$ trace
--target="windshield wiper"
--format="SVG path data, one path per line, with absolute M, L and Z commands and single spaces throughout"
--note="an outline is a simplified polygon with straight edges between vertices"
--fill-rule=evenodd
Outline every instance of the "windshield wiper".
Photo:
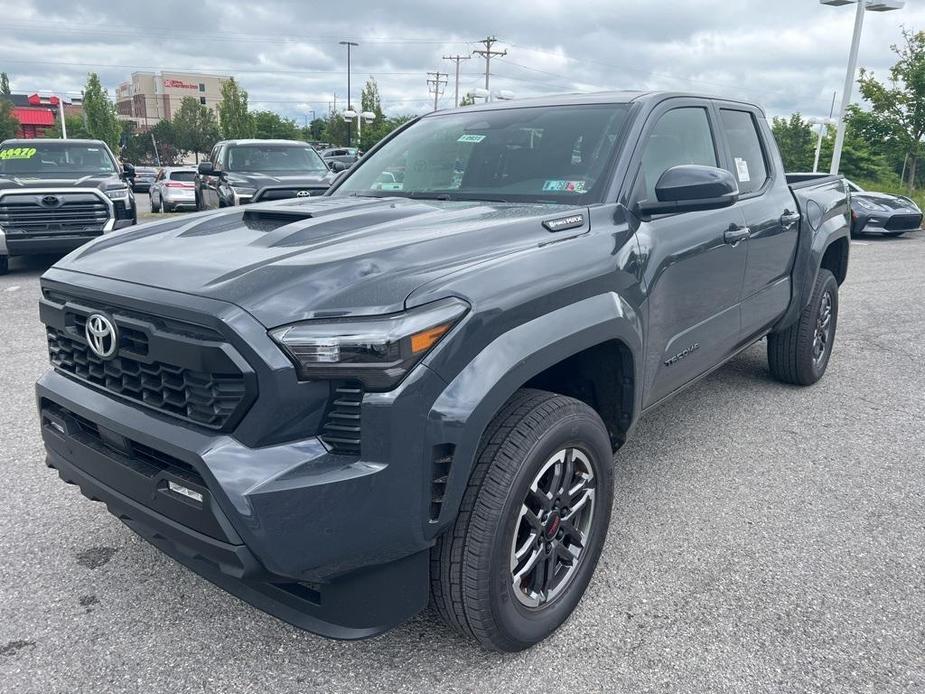
M 412 199 L 427 200 L 449 201 L 453 199 L 449 193 L 437 193 L 415 192 L 408 192 L 408 197 Z

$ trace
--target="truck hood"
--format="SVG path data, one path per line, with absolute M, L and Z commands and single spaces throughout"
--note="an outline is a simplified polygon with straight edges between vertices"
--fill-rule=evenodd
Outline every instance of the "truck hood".
M 586 231 L 588 214 L 584 214 L 584 227 L 552 234 L 541 223 L 566 217 L 580 209 L 570 205 L 432 201 L 392 198 L 326 197 L 249 205 L 139 226 L 99 238 L 58 262 L 57 268 L 228 301 L 250 312 L 268 328 L 303 319 L 331 316 L 392 313 L 403 309 L 406 297 L 419 286 L 467 266 Z
M 46 175 L 24 174 L 19 176 L 10 174 L 2 174 L 0 178 L 0 191 L 40 189 L 98 188 L 102 190 L 109 185 L 123 183 L 122 179 L 116 174 L 104 175 L 79 175 L 64 177 L 57 175 Z
M 285 173 L 263 172 L 234 172 L 229 174 L 229 178 L 245 183 L 258 189 L 265 186 L 292 185 L 305 185 L 330 184 L 335 176 L 329 171 L 321 171 L 313 173 Z

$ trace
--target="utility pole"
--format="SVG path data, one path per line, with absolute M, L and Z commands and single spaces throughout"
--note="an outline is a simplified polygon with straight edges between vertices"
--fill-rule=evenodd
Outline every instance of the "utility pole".
M 429 93 L 434 93 L 434 111 L 436 111 L 438 107 L 438 99 L 443 93 L 443 89 L 447 82 L 448 73 L 442 73 L 438 71 L 426 73 L 428 77 L 427 81 Z
M 495 36 L 489 36 L 478 42 L 483 44 L 485 48 L 481 50 L 473 50 L 472 54 L 477 54 L 485 58 L 485 88 L 488 93 L 486 97 L 486 102 L 491 100 L 490 89 L 490 62 L 492 57 L 501 57 L 507 55 L 507 50 L 499 51 L 492 50 L 492 46 L 498 41 Z
M 355 47 L 359 45 L 358 43 L 349 41 L 339 41 L 340 45 L 345 45 L 347 48 L 347 110 L 351 110 L 350 98 L 351 100 L 351 47 Z M 347 124 L 347 146 L 351 146 L 351 129 L 349 121 Z
M 450 60 L 455 62 L 455 85 L 454 106 L 459 107 L 459 81 L 460 61 L 471 59 L 471 55 L 467 56 L 456 55 L 454 56 L 443 56 L 443 60 Z

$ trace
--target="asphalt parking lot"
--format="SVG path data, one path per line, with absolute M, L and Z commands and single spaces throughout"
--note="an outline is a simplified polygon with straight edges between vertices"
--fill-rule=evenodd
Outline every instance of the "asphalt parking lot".
M 643 420 L 618 457 L 612 528 L 596 578 L 574 616 L 553 638 L 525 653 L 507 656 L 486 653 L 442 626 L 428 613 L 378 639 L 354 643 L 333 642 L 303 633 L 238 601 L 162 555 L 44 466 L 31 385 L 47 367 L 43 330 L 37 318 L 38 277 L 50 260 L 13 261 L 10 275 L 0 278 L 0 394 L 0 470 L 0 691 L 8 692 L 484 692 L 924 692 L 925 684 L 925 234 L 908 238 L 854 242 L 848 282 L 843 288 L 836 348 L 825 380 L 809 390 L 771 382 L 762 343 Z

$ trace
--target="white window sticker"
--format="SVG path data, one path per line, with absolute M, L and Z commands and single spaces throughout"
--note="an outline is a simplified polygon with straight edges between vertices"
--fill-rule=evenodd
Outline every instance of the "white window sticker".
M 482 134 L 465 134 L 458 138 L 458 142 L 467 143 L 478 143 L 484 140 L 486 136 Z
M 749 168 L 746 160 L 742 158 L 736 157 L 735 162 L 739 182 L 749 182 L 750 180 Z

